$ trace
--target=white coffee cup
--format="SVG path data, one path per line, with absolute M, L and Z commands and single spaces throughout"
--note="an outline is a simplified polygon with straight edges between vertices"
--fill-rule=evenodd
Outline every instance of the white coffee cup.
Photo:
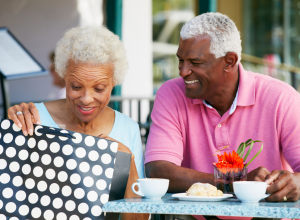
M 168 179 L 150 178 L 147 178 L 143 179 L 139 179 L 138 178 L 137 183 L 132 184 L 132 191 L 136 194 L 140 196 L 144 197 L 148 199 L 161 199 L 162 196 L 164 196 L 168 189 L 169 185 L 169 181 Z M 135 190 L 134 186 L 138 186 L 138 191 Z
M 250 203 L 258 203 L 260 200 L 265 198 L 269 196 L 271 194 L 266 194 L 266 190 L 268 186 L 266 182 L 252 181 L 235 181 L 237 182 L 233 182 L 233 186 L 234 192 L 236 196 L 241 202 Z

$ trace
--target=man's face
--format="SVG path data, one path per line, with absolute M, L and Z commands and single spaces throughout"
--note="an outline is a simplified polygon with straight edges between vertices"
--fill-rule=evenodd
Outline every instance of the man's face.
M 179 46 L 177 54 L 179 61 L 179 75 L 184 79 L 185 83 L 185 93 L 186 97 L 193 99 L 199 99 L 210 100 L 221 92 L 224 79 L 223 69 L 224 67 L 223 57 L 216 59 L 210 51 L 210 44 L 211 40 L 209 36 L 203 35 L 195 38 L 184 40 L 180 39 Z

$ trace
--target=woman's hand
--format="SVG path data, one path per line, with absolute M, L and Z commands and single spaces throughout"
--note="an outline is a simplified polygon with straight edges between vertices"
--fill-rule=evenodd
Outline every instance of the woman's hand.
M 15 124 L 22 129 L 23 133 L 26 137 L 29 133 L 29 135 L 33 135 L 33 124 L 40 124 L 41 122 L 38 111 L 35 105 L 31 102 L 29 103 L 22 103 L 18 105 L 13 106 L 8 109 L 8 118 L 14 121 Z
M 134 156 L 130 150 L 130 149 L 120 142 L 117 141 L 111 138 L 105 134 L 101 134 L 97 137 L 106 139 L 112 141 L 119 143 L 118 144 L 118 151 L 120 151 L 131 154 L 133 156 L 134 158 Z

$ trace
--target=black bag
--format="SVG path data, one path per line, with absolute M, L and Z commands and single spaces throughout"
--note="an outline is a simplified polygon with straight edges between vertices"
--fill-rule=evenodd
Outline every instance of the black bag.
M 0 131 L 0 213 L 8 217 L 14 217 L 13 220 L 22 219 L 44 219 L 48 220 L 52 219 L 65 220 L 97 220 L 105 218 L 102 207 L 108 200 L 110 201 L 123 198 L 125 191 L 129 174 L 131 155 L 123 152 L 118 152 L 118 143 L 108 140 L 70 131 L 46 127 L 47 126 L 34 125 L 34 136 L 24 136 L 21 130 L 10 120 L 5 119 L 1 121 Z M 117 219 L 119 215 L 111 215 L 108 219 Z

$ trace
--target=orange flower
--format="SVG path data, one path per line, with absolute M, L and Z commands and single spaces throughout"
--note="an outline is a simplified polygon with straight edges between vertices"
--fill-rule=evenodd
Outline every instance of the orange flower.
M 242 158 L 233 150 L 232 153 L 227 154 L 225 151 L 223 155 L 218 154 L 218 162 L 213 164 L 218 168 L 244 168 L 244 162 Z

